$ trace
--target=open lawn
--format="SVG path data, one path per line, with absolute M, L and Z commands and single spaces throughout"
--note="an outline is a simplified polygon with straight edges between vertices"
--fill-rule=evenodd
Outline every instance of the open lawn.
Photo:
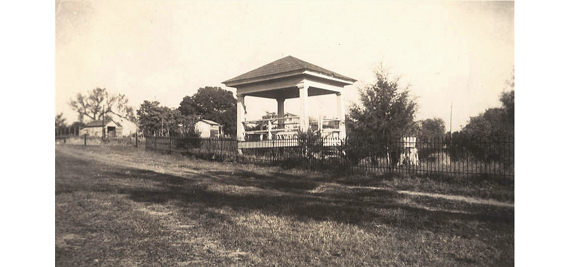
M 512 266 L 514 259 L 514 206 L 500 206 L 421 195 L 399 193 L 393 189 L 440 193 L 452 193 L 481 198 L 486 196 L 508 202 L 513 202 L 513 186 L 501 182 L 485 181 L 479 187 L 467 188 L 473 181 L 461 181 L 450 178 L 346 177 L 231 163 L 218 163 L 150 153 L 135 148 L 117 147 L 89 147 L 64 145 L 56 147 L 56 266 L 410 266 Z M 376 185 L 386 189 L 370 188 Z

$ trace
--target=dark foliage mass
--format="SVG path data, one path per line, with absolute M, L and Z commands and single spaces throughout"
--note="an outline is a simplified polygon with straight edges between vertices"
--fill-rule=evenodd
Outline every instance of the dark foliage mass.
M 382 69 L 375 73 L 377 81 L 373 84 L 365 86 L 359 90 L 361 106 L 351 106 L 346 122 L 348 137 L 353 140 L 358 140 L 358 142 L 349 142 L 346 149 L 349 157 L 356 162 L 372 153 L 384 155 L 389 152 L 391 148 L 385 145 L 387 142 L 378 142 L 378 140 L 395 140 L 413 132 L 415 128 L 414 118 L 417 106 L 409 94 L 409 87 L 402 88 L 399 84 L 399 77 L 391 78 L 385 70 Z
M 347 126 L 351 135 L 360 137 L 391 138 L 402 136 L 412 130 L 414 123 L 414 119 L 417 106 L 410 96 L 408 87 L 402 89 L 399 83 L 399 78 L 390 78 L 386 71 L 382 70 L 375 73 L 377 80 L 375 84 L 368 85 L 359 90 L 361 106 L 354 106 L 350 108 L 349 113 Z
M 444 137 L 446 132 L 445 128 L 445 124 L 443 120 L 440 118 L 434 118 L 432 119 L 427 119 L 419 122 L 418 138 L 423 140 L 428 139 L 439 139 Z
M 225 133 L 234 136 L 236 133 L 236 116 L 237 112 L 236 107 L 237 102 L 232 93 L 219 87 L 211 87 L 207 86 L 204 88 L 199 88 L 198 92 L 192 96 L 187 96 L 183 98 L 178 109 L 182 115 L 194 115 L 198 116 L 202 119 L 206 119 L 214 121 L 223 125 Z
M 80 129 L 84 127 L 85 125 L 85 123 L 77 121 L 75 122 L 74 122 L 68 127 L 75 129 Z
M 507 83 L 509 88 L 501 94 L 500 100 L 502 105 L 500 107 L 488 109 L 485 112 L 471 118 L 465 127 L 460 131 L 452 133 L 452 147 L 454 157 L 464 157 L 471 156 L 484 161 L 501 161 L 500 150 L 487 144 L 507 141 L 512 143 L 512 151 L 515 134 L 515 104 L 514 79 L 512 76 L 512 80 Z
M 85 125 L 85 123 L 78 121 L 76 121 L 68 125 L 65 118 L 63 118 L 63 113 L 60 113 L 55 116 L 55 134 L 56 136 L 69 135 L 77 135 L 79 134 L 79 130 L 83 128 Z
M 61 128 L 66 127 L 66 120 L 67 119 L 63 118 L 63 113 L 62 113 L 55 115 L 55 129 L 57 129 Z
M 144 101 L 137 112 L 139 124 L 139 127 L 145 136 L 150 136 L 154 135 L 161 136 L 188 136 L 195 137 L 199 136 L 194 127 L 194 126 L 198 119 L 196 116 L 188 115 L 182 115 L 178 109 L 173 109 L 160 105 L 159 101 Z
M 346 156 L 355 164 L 364 158 L 369 158 L 373 162 L 376 157 L 387 157 L 391 163 L 396 163 L 397 151 L 400 147 L 393 147 L 394 142 L 402 141 L 401 137 L 410 136 L 415 137 L 425 144 L 439 143 L 446 148 L 454 160 L 474 159 L 489 162 L 505 161 L 504 156 L 504 151 L 513 151 L 513 144 L 515 127 L 514 86 L 514 78 L 507 82 L 508 87 L 500 96 L 501 107 L 489 109 L 477 116 L 471 117 L 467 125 L 457 132 L 447 134 L 443 120 L 438 117 L 417 122 L 413 121 L 417 105 L 410 97 L 408 87 L 400 88 L 398 78 L 391 79 L 386 71 L 381 70 L 376 73 L 377 82 L 360 89 L 360 106 L 353 106 L 350 110 L 346 123 L 348 135 L 345 145 Z M 429 147 L 417 147 L 421 158 L 428 158 L 431 154 L 436 153 L 436 149 Z M 513 158 L 507 158 L 508 164 L 513 165 Z

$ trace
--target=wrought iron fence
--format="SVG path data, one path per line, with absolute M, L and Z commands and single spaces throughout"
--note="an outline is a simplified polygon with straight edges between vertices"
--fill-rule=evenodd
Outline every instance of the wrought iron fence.
M 260 164 L 278 165 L 288 168 L 299 168 L 370 172 L 379 174 L 390 173 L 419 174 L 419 175 L 444 174 L 455 176 L 485 176 L 514 177 L 514 139 L 492 140 L 453 140 L 449 138 L 429 139 L 419 139 L 412 137 L 405 137 L 394 140 L 368 138 L 364 139 L 349 138 L 345 139 L 323 138 L 307 135 L 288 139 L 239 142 L 233 139 L 214 139 L 167 137 L 147 137 L 145 149 L 170 153 L 174 152 L 212 160 L 222 160 Z
M 71 136 L 76 136 L 80 135 L 80 128 L 78 127 L 59 127 L 55 129 L 55 137 L 57 138 L 61 138 Z

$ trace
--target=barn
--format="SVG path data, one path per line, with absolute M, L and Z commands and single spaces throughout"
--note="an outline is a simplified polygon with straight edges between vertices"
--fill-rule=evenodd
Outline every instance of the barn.
M 202 138 L 209 138 L 222 137 L 223 135 L 223 126 L 220 124 L 216 122 L 209 120 L 203 119 L 197 122 L 196 121 L 195 127 L 196 131 L 199 131 Z
M 129 120 L 123 118 L 119 118 L 117 119 L 113 119 L 113 121 L 114 121 L 122 127 L 122 133 L 119 135 L 117 132 L 117 136 L 124 136 L 122 137 L 134 136 L 135 132 L 136 134 L 138 130 L 137 124 Z
M 95 120 L 90 122 L 85 125 L 83 129 L 80 130 L 80 135 L 83 135 L 99 137 L 103 135 L 103 128 L 105 131 L 105 137 L 113 137 L 122 136 L 122 124 L 117 123 L 110 119 L 104 121 L 102 120 Z

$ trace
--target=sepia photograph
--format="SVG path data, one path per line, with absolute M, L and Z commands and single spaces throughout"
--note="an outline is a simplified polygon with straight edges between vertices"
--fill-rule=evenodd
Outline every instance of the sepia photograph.
M 55 115 L 55 189 L 55 266 L 514 266 L 514 190 L 516 170 L 515 119 L 514 1 L 221 1 L 55 0 Z

